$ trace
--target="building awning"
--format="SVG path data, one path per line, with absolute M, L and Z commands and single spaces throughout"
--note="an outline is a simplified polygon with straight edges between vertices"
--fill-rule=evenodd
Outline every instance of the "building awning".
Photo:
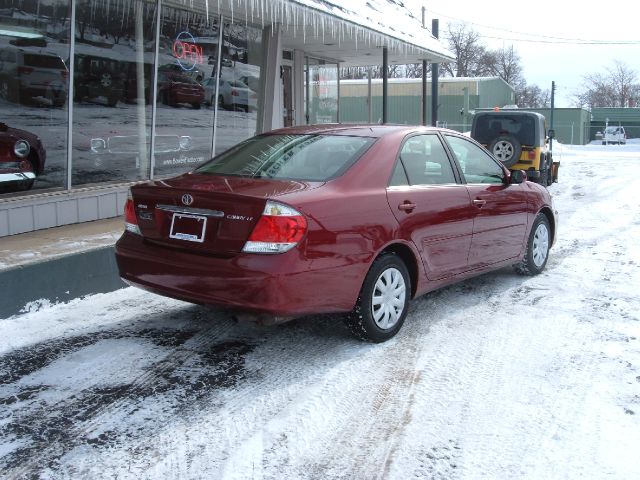
M 417 16 L 421 12 L 411 12 L 402 3 L 391 0 L 351 0 L 345 3 L 334 0 L 235 0 L 214 2 L 209 0 L 211 10 L 220 9 L 220 13 L 239 21 L 265 26 L 279 23 L 282 33 L 282 47 L 290 49 L 304 50 L 307 55 L 338 62 L 346 66 L 356 66 L 375 65 L 380 63 L 381 47 L 388 47 L 389 63 L 403 64 L 420 62 L 425 59 L 432 63 L 450 62 L 456 57 L 437 39 L 432 36 L 429 30 L 423 28 Z

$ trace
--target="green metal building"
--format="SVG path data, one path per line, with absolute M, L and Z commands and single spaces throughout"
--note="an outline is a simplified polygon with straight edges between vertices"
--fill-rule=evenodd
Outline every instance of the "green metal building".
M 594 140 L 597 132 L 603 132 L 606 125 L 624 126 L 628 138 L 640 138 L 640 108 L 626 108 L 619 107 L 615 108 L 593 108 L 591 112 L 591 125 L 589 139 Z
M 554 121 L 555 139 L 561 143 L 565 144 L 584 145 L 590 141 L 591 123 L 591 112 L 582 108 L 554 108 Z M 550 128 L 551 111 L 548 107 L 543 109 L 521 109 L 523 110 L 536 112 L 545 116 L 547 128 Z
M 481 108 L 490 108 L 513 104 L 515 97 L 513 88 L 499 77 L 459 78 L 439 78 L 438 109 L 438 124 L 459 131 L 470 130 L 471 116 L 468 112 Z M 372 79 L 370 87 L 367 79 L 361 80 L 340 80 L 340 123 L 379 123 L 382 118 L 382 80 Z M 419 77 L 410 79 L 390 79 L 388 87 L 389 99 L 389 122 L 403 124 L 422 124 L 422 81 Z M 431 122 L 431 83 L 427 82 L 427 103 L 428 121 Z M 371 108 L 369 108 L 369 90 L 371 90 Z

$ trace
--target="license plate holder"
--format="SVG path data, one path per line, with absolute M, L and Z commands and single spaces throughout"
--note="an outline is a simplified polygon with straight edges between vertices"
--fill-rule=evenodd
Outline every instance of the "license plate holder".
M 196 242 L 200 243 L 204 242 L 207 222 L 207 217 L 183 213 L 176 213 L 173 214 L 169 235 L 170 238 L 175 239 Z

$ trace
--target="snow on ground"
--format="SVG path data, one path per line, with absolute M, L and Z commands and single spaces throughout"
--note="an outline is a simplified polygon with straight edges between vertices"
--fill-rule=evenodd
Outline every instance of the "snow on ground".
M 431 293 L 413 302 L 405 326 L 395 339 L 379 346 L 353 341 L 337 315 L 309 318 L 276 327 L 262 328 L 234 324 L 226 313 L 167 299 L 131 288 L 44 308 L 0 321 L 0 469 L 7 478 L 257 478 L 388 479 L 565 478 L 621 479 L 640 478 L 640 458 L 634 453 L 640 443 L 640 242 L 640 176 L 640 146 L 553 146 L 561 164 L 560 183 L 549 187 L 560 215 L 559 237 L 544 273 L 536 277 L 521 277 L 506 269 Z

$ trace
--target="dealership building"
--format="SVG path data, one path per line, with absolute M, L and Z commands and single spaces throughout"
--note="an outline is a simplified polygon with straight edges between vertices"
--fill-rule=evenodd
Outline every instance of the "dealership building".
M 340 67 L 451 61 L 452 55 L 423 25 L 419 12 L 409 11 L 402 3 L 389 0 L 270 0 L 0 0 L 0 156 L 0 236 L 119 216 L 131 183 L 165 178 L 191 170 L 214 155 L 258 133 L 285 126 L 342 121 L 339 71 Z

